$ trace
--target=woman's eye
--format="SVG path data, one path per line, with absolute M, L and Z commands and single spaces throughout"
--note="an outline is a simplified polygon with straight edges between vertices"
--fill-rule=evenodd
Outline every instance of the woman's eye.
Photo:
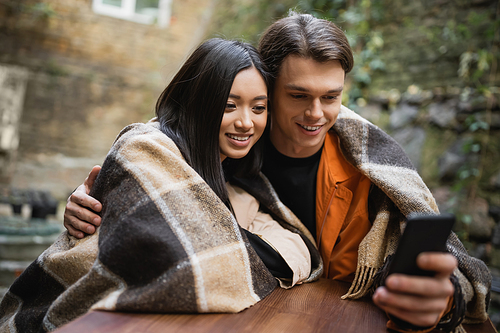
M 254 109 L 255 112 L 258 113 L 262 113 L 266 111 L 267 109 L 267 107 L 265 106 L 255 106 Z
M 236 107 L 236 105 L 232 103 L 227 103 L 226 105 L 226 109 L 235 109 Z

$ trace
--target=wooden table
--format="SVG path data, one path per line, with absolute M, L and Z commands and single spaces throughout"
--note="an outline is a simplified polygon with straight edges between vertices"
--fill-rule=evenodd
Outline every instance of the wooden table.
M 387 332 L 386 325 L 387 319 L 385 313 L 378 308 L 367 298 L 359 300 L 341 300 L 340 296 L 347 291 L 349 284 L 331 280 L 321 279 L 317 282 L 297 286 L 289 290 L 277 289 L 265 299 L 252 307 L 236 314 L 146 314 L 93 311 L 60 328 L 56 333 L 74 333 L 83 332 L 87 333 L 116 332 L 124 333 L 149 332 L 259 332 L 284 332 L 288 333 L 299 332 L 340 332 L 344 333 Z M 481 325 L 463 325 L 469 333 L 490 333 L 497 332 L 489 320 Z

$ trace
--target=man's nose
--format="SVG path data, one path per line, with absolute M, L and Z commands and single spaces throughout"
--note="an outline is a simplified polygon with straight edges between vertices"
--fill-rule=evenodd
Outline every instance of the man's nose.
M 323 112 L 321 102 L 319 99 L 314 99 L 309 106 L 305 113 L 306 117 L 317 119 L 321 118 L 323 116 Z

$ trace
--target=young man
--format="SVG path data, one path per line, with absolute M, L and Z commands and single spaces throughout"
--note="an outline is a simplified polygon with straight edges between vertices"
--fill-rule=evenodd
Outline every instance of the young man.
M 469 257 L 454 234 L 447 245 L 453 254 L 424 253 L 419 257 L 418 263 L 421 268 L 437 272 L 433 279 L 393 274 L 385 280 L 385 286 L 379 286 L 388 258 L 394 252 L 405 217 L 414 212 L 437 213 L 437 207 L 430 193 L 399 146 L 379 129 L 341 105 L 341 100 L 345 76 L 353 67 L 353 59 L 351 49 L 343 32 L 331 22 L 304 15 L 295 14 L 273 23 L 263 35 L 259 45 L 259 50 L 275 79 L 270 88 L 272 92 L 270 129 L 266 138 L 263 171 L 274 187 L 279 197 L 302 221 L 315 237 L 324 262 L 324 277 L 353 282 L 346 297 L 357 298 L 370 294 L 372 288 L 377 288 L 373 295 L 373 302 L 388 313 L 391 319 L 387 326 L 402 331 L 429 331 L 437 326 L 452 331 L 462 320 L 467 302 L 467 318 L 472 322 L 485 321 L 491 277 L 487 267 L 477 259 Z M 98 225 L 101 218 L 84 208 L 89 207 L 99 213 L 101 204 L 87 195 L 99 170 L 95 166 L 88 178 L 68 200 L 64 222 L 70 233 L 77 237 L 83 237 L 82 231 L 93 233 Z M 252 183 L 247 183 L 247 190 L 251 192 Z

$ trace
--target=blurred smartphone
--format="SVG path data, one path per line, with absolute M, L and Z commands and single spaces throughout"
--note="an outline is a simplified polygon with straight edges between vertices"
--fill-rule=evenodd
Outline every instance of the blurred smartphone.
M 407 224 L 389 269 L 389 275 L 393 273 L 400 273 L 409 275 L 426 276 L 434 276 L 436 272 L 423 270 L 418 267 L 416 263 L 417 256 L 422 252 L 447 252 L 446 244 L 456 217 L 452 214 L 442 214 L 440 215 L 413 215 L 407 219 Z

